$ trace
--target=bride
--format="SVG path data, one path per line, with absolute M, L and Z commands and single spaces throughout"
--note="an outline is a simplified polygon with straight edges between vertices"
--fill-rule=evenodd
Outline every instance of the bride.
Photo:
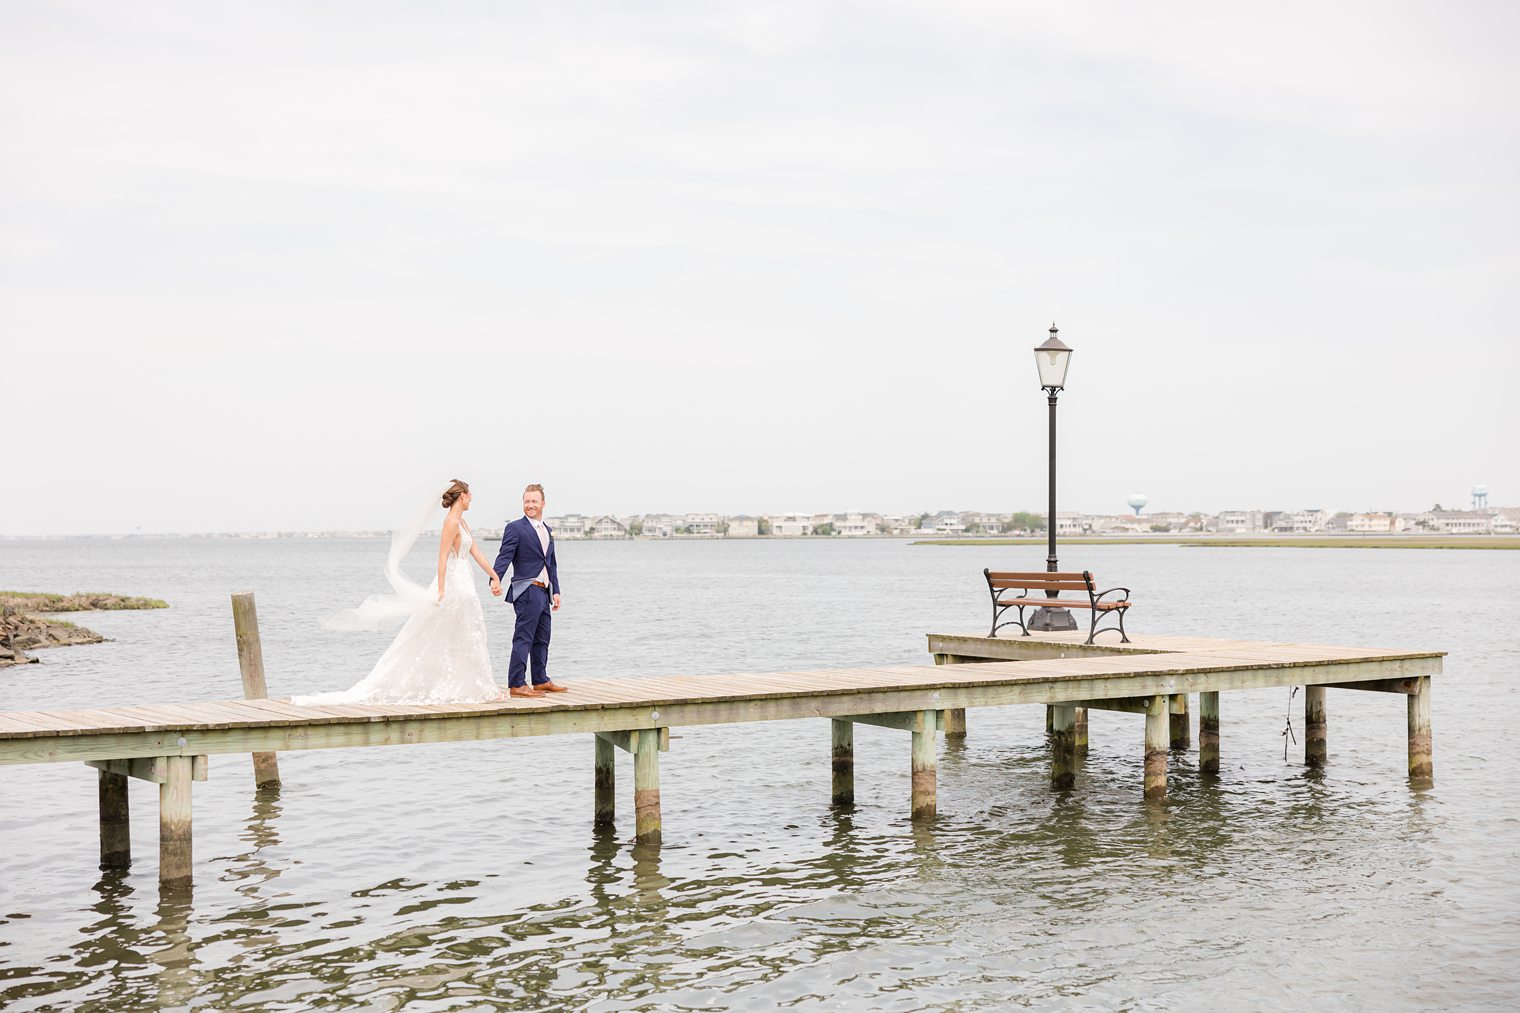
M 494 701 L 505 697 L 505 692 L 494 681 L 487 643 L 483 612 L 466 557 L 475 561 L 490 577 L 491 593 L 501 595 L 502 586 L 462 518 L 472 502 L 468 484 L 455 478 L 440 498 L 447 513 L 442 527 L 435 582 L 425 589 L 402 573 L 399 566 L 438 507 L 431 504 L 410 525 L 394 534 L 386 574 L 396 594 L 375 596 L 325 623 L 336 629 L 374 629 L 404 618 L 406 623 L 366 678 L 346 691 L 294 697 L 291 702 L 298 705 L 401 703 L 430 704 Z

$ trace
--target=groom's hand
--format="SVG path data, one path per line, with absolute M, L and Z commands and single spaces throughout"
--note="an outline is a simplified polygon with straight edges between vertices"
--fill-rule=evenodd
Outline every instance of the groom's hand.
M 496 577 L 492 577 L 490 581 L 490 588 L 493 596 L 500 596 L 503 592 L 502 585 L 500 579 Z
M 561 604 L 561 596 L 555 593 L 552 597 L 552 611 L 558 611 Z

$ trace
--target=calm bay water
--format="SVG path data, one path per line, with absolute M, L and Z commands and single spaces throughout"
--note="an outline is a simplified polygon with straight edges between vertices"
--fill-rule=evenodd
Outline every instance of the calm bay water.
M 940 745 L 939 821 L 930 829 L 908 823 L 908 738 L 897 731 L 857 728 L 857 806 L 829 807 L 829 727 L 823 720 L 678 730 L 661 766 L 666 844 L 632 846 L 631 766 L 619 754 L 619 826 L 611 836 L 591 832 L 591 747 L 584 737 L 281 754 L 282 790 L 255 794 L 247 757 L 212 757 L 210 781 L 195 785 L 196 886 L 192 899 L 160 902 L 156 881 L 156 791 L 132 784 L 134 868 L 123 876 L 98 872 L 94 772 L 80 764 L 1 768 L 0 1005 L 7 1009 L 828 1009 L 959 1010 L 1029 1006 L 1268 1009 L 1514 1008 L 1520 1000 L 1520 736 L 1516 736 L 1520 554 L 1496 551 L 1189 549 L 1172 546 L 1071 546 L 1062 561 L 1137 590 L 1131 630 L 1449 650 L 1433 699 L 1436 787 L 1411 791 L 1404 779 L 1404 698 L 1331 692 L 1329 769 L 1305 772 L 1299 745 L 1283 760 L 1284 689 L 1224 695 L 1222 777 L 1198 779 L 1195 753 L 1174 754 L 1167 804 L 1141 804 L 1141 718 L 1093 711 L 1090 754 L 1071 793 L 1050 792 L 1040 707 L 972 710 L 964 746 Z M 556 622 L 551 672 L 571 687 L 580 678 L 926 662 L 923 633 L 986 628 L 981 566 L 1041 569 L 1040 551 L 803 540 L 778 542 L 562 543 L 566 605 Z M 363 677 L 389 636 L 324 632 L 316 619 L 380 589 L 385 542 L 213 540 L 0 542 L 0 587 L 56 591 L 99 590 L 165 597 L 172 610 L 80 616 L 112 643 L 42 652 L 43 664 L 0 670 L 0 710 L 236 697 L 240 691 L 227 595 L 256 589 L 273 695 L 341 688 Z M 512 610 L 486 598 L 493 650 L 503 682 Z M 1302 693 L 1292 723 L 1302 742 Z

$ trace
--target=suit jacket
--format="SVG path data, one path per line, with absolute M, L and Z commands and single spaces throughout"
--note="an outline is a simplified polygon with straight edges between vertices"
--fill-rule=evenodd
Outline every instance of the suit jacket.
M 542 549 L 538 535 L 530 520 L 525 516 L 505 526 L 498 555 L 493 566 L 494 573 L 505 582 L 507 569 L 511 567 L 514 577 L 505 596 L 508 602 L 514 601 L 547 567 L 551 593 L 559 595 L 560 591 L 557 575 L 557 563 L 552 529 L 545 525 L 549 533 L 549 544 L 547 555 Z

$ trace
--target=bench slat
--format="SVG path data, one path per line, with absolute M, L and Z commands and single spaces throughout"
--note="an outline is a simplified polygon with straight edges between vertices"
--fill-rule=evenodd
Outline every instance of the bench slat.
M 990 571 L 986 575 L 993 579 L 1020 579 L 1061 580 L 1082 582 L 1084 578 L 1083 572 L 1005 572 Z
M 1127 601 L 1117 602 L 1097 602 L 1095 606 L 1091 601 L 1054 598 L 1019 598 L 1017 599 L 1005 599 L 998 602 L 998 606 L 1008 606 L 1023 605 L 1027 607 L 1034 606 L 1089 609 L 1094 608 L 1104 611 L 1129 607 L 1132 603 Z
M 1080 591 L 1089 591 L 1088 586 L 1082 582 L 1056 581 L 1045 582 L 1025 580 L 1002 580 L 994 579 L 990 581 L 991 588 L 1004 590 L 1013 588 L 1033 590 Z

